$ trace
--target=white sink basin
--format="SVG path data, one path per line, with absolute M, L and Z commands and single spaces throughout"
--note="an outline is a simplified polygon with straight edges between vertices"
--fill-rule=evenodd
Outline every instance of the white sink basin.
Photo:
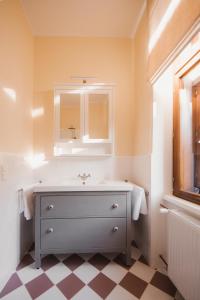
M 79 180 L 74 179 L 76 180 L 67 180 L 63 182 L 50 182 L 38 184 L 34 189 L 34 192 L 51 192 L 56 191 L 54 192 L 61 191 L 129 191 L 133 189 L 133 185 L 131 183 L 122 181 L 114 181 L 100 180 L 102 181 L 89 180 L 84 184 Z

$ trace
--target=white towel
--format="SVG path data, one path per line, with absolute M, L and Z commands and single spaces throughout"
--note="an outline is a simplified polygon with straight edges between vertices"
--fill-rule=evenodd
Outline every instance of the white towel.
M 35 184 L 28 187 L 20 189 L 19 192 L 21 195 L 23 201 L 24 209 L 24 216 L 26 219 L 27 220 L 31 220 L 34 214 L 34 190 Z
M 133 185 L 132 196 L 132 220 L 138 220 L 139 218 L 140 213 L 145 215 L 148 213 L 146 197 L 144 189 L 142 187 L 135 185 Z

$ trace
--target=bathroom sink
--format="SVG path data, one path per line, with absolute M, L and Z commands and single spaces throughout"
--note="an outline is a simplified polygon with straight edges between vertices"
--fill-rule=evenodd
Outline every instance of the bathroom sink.
M 61 191 L 129 191 L 133 189 L 133 185 L 131 183 L 122 181 L 99 180 L 88 180 L 84 185 L 80 180 L 74 179 L 70 180 L 68 180 L 61 182 L 51 182 L 41 183 L 36 186 L 35 185 L 34 192 L 49 192 L 56 191 L 54 192 Z

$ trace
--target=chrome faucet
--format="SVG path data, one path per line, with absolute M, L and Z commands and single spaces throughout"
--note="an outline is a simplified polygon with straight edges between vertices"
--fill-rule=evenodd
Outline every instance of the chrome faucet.
M 78 176 L 81 180 L 83 184 L 85 184 L 87 179 L 92 176 L 91 175 L 91 174 L 86 175 L 86 173 L 81 174 L 83 175 L 79 174 Z

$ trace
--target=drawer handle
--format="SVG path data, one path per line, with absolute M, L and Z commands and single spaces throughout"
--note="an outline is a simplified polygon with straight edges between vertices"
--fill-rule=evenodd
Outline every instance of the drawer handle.
M 48 228 L 47 231 L 47 233 L 53 233 L 54 229 L 53 231 L 53 228 Z
M 120 229 L 116 226 L 114 227 L 113 228 L 113 232 L 116 232 Z
M 48 207 L 49 210 L 53 209 L 54 207 L 53 203 L 52 205 L 51 203 Z
M 115 202 L 112 206 L 113 209 L 118 208 L 120 206 L 116 203 Z

